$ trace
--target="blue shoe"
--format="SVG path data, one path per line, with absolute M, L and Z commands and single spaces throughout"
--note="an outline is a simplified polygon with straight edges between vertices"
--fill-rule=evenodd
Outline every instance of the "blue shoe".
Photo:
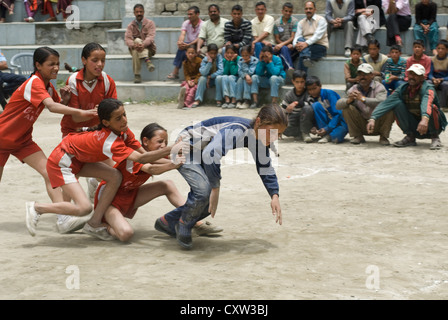
M 156 230 L 157 230 L 166 234 L 172 237 L 176 237 L 176 233 L 172 231 L 172 230 L 169 225 L 164 218 L 165 217 L 161 217 L 157 219 L 154 226 Z
M 178 242 L 182 247 L 186 249 L 190 249 L 192 248 L 192 244 L 191 229 L 189 229 L 182 221 L 178 221 L 180 222 L 175 226 L 176 234 L 176 238 Z

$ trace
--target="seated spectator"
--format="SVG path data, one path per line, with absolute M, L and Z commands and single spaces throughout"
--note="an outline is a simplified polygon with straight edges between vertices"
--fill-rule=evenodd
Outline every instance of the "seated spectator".
M 225 46 L 232 44 L 235 46 L 239 54 L 241 49 L 241 48 L 247 45 L 251 45 L 252 39 L 252 26 L 251 22 L 243 17 L 243 8 L 239 5 L 233 5 L 231 12 L 232 20 L 225 22 L 224 33 Z
M 251 20 L 252 28 L 253 41 L 252 42 L 252 51 L 255 57 L 259 58 L 261 50 L 264 46 L 272 46 L 275 41 L 273 33 L 274 24 L 275 20 L 271 15 L 266 14 L 267 10 L 266 5 L 263 1 L 256 2 L 255 9 L 256 17 Z
M 398 45 L 392 45 L 390 52 L 389 57 L 386 62 L 384 71 L 385 75 L 385 79 L 383 80 L 383 84 L 387 91 L 387 95 L 389 95 L 397 88 L 404 83 L 405 74 L 406 70 L 406 60 L 401 55 L 401 47 Z
M 393 111 L 387 113 L 376 121 L 373 131 L 369 133 L 367 131 L 367 124 L 373 111 L 377 105 L 386 99 L 387 95 L 385 87 L 381 83 L 374 81 L 373 68 L 371 65 L 364 63 L 358 67 L 358 73 L 359 83 L 349 90 L 346 98 L 342 98 L 338 100 L 336 106 L 338 110 L 342 110 L 343 116 L 348 125 L 349 133 L 352 138 L 350 142 L 353 144 L 365 143 L 364 135 L 380 135 L 379 142 L 382 145 L 391 145 L 388 140 L 394 119 Z
M 354 7 L 354 0 L 327 0 L 326 4 L 325 17 L 327 21 L 328 27 L 327 26 L 328 37 L 330 38 L 331 34 L 334 29 L 343 29 L 344 33 L 345 45 L 344 44 L 345 52 L 345 56 L 349 57 L 351 53 L 351 49 L 353 45 L 354 31 L 354 27 L 353 22 L 355 14 Z
M 258 84 L 252 80 L 254 75 L 255 75 L 256 67 L 259 61 L 256 57 L 252 56 L 252 50 L 251 46 L 244 46 L 240 51 L 241 57 L 238 62 L 238 69 L 237 92 L 237 104 L 236 108 L 241 109 L 247 109 L 252 105 L 253 109 L 257 106 L 258 102 Z
M 14 13 L 15 0 L 0 0 L 0 23 L 4 23 L 6 19 L 6 13 L 8 12 L 9 15 L 13 15 Z
M 432 58 L 431 70 L 428 77 L 429 81 L 431 81 L 435 88 L 440 102 L 440 107 L 445 110 L 448 106 L 447 104 L 448 102 L 448 57 L 447 53 L 448 47 L 448 40 L 440 40 L 438 45 L 436 49 L 438 54 Z
M 283 4 L 282 12 L 282 16 L 275 20 L 274 27 L 274 35 L 275 39 L 274 50 L 274 54 L 279 56 L 282 60 L 284 67 L 284 69 L 291 79 L 292 74 L 294 71 L 294 66 L 293 61 L 298 53 L 294 48 L 292 43 L 296 33 L 298 20 L 292 16 L 293 12 L 293 5 L 288 2 Z
M 317 134 L 320 138 L 317 143 L 326 143 L 330 142 L 339 143 L 343 142 L 345 137 L 348 132 L 348 128 L 341 111 L 336 109 L 336 104 L 340 97 L 338 93 L 332 90 L 327 89 L 323 89 L 320 79 L 315 76 L 309 76 L 306 81 L 306 89 L 308 93 L 308 101 L 311 105 L 313 109 L 315 122 L 317 126 L 312 128 L 310 132 L 313 134 Z
M 382 0 L 382 3 L 384 11 L 388 16 L 386 20 L 387 37 L 387 46 L 391 46 L 395 44 L 402 46 L 403 44 L 400 33 L 408 30 L 411 25 L 412 21 L 411 11 L 410 7 L 409 0 Z
M 445 129 L 447 122 L 445 115 L 439 108 L 439 100 L 432 84 L 425 80 L 425 67 L 419 64 L 413 64 L 407 71 L 408 82 L 401 86 L 396 90 L 384 101 L 377 106 L 370 117 L 367 127 L 367 132 L 372 133 L 374 129 L 376 121 L 385 114 L 392 110 L 396 119 L 398 125 L 406 136 L 401 140 L 394 143 L 395 147 L 403 147 L 416 146 L 416 139 L 431 139 L 430 150 L 439 150 L 442 146 L 439 136 L 441 132 Z
M 181 33 L 178 39 L 177 44 L 178 49 L 175 57 L 173 62 L 174 70 L 166 77 L 169 79 L 179 79 L 179 71 L 182 66 L 183 61 L 186 59 L 186 49 L 192 45 L 196 45 L 198 38 L 199 32 L 201 28 L 203 21 L 199 18 L 200 12 L 198 6 L 191 6 L 187 11 L 188 19 L 183 22 L 181 28 Z
M 299 21 L 296 34 L 293 43 L 294 47 L 299 53 L 299 58 L 298 69 L 303 70 L 307 72 L 308 67 L 312 67 L 314 61 L 326 56 L 329 45 L 327 33 L 327 23 L 325 18 L 316 14 L 316 8 L 314 2 L 308 0 L 305 4 L 305 11 L 306 17 Z
M 375 77 L 375 81 L 382 82 L 384 76 L 384 72 L 385 64 L 388 58 L 388 57 L 380 52 L 380 44 L 378 40 L 374 39 L 368 43 L 368 54 L 363 57 L 363 62 L 370 64 L 373 67 L 374 71 L 373 73 Z
M 222 74 L 217 76 L 216 81 L 216 101 L 218 105 L 221 103 L 224 96 L 224 102 L 221 106 L 223 109 L 228 108 L 236 108 L 236 91 L 238 76 L 238 62 L 240 58 L 238 54 L 238 49 L 234 45 L 230 44 L 225 47 L 225 51 L 223 61 L 223 70 Z
M 25 18 L 24 19 L 25 22 L 30 22 L 30 23 L 35 21 L 34 16 L 37 11 L 40 4 L 40 1 L 36 0 L 24 0 L 24 4 L 27 17 Z
M 1 70 L 4 70 L 8 68 L 8 64 L 6 59 L 0 49 L 0 104 L 4 110 L 4 108 L 7 102 L 6 101 L 21 84 L 26 81 L 26 77 L 12 73 L 6 72 L 2 72 Z
M 432 51 L 433 55 L 437 55 L 436 49 L 439 39 L 439 27 L 436 19 L 437 17 L 437 4 L 429 0 L 422 0 L 415 5 L 415 12 L 414 37 L 417 40 L 424 40 L 424 47 L 429 41 L 430 50 Z
M 358 34 L 356 40 L 356 44 L 366 48 L 368 42 L 375 39 L 374 35 L 377 30 L 386 23 L 384 12 L 382 8 L 382 0 L 354 0 L 355 4 L 355 17 L 354 24 L 358 29 Z M 377 7 L 378 9 L 372 9 Z M 380 12 L 375 12 L 377 10 Z
M 350 59 L 348 59 L 344 65 L 344 73 L 346 85 L 346 91 L 347 91 L 354 85 L 358 83 L 358 76 L 357 71 L 359 66 L 363 63 L 361 57 L 362 59 L 362 48 L 359 46 L 355 45 L 351 50 L 351 55 Z
M 125 41 L 132 56 L 134 77 L 134 83 L 141 83 L 141 59 L 147 64 L 148 71 L 153 72 L 155 68 L 150 59 L 150 58 L 156 54 L 156 46 L 155 42 L 156 26 L 154 22 L 144 17 L 145 12 L 144 7 L 140 4 L 136 4 L 134 7 L 134 14 L 136 19 L 131 22 L 128 26 L 125 33 Z
M 258 87 L 265 88 L 270 88 L 270 95 L 272 99 L 272 104 L 278 104 L 279 92 L 280 88 L 283 86 L 285 79 L 285 71 L 284 71 L 281 59 L 273 54 L 273 50 L 272 46 L 266 46 L 262 48 L 260 53 L 260 57 L 259 61 L 257 65 L 255 74 L 252 78 L 257 86 L 257 93 L 258 91 Z M 259 106 L 256 104 L 252 104 L 249 108 L 255 108 Z
M 207 46 L 207 52 L 201 63 L 200 72 L 201 75 L 198 82 L 198 85 L 195 97 L 195 101 L 191 107 L 194 108 L 198 107 L 201 102 L 203 102 L 206 89 L 215 86 L 215 83 L 217 76 L 221 75 L 223 71 L 223 62 L 222 55 L 218 53 L 219 50 L 216 44 L 212 43 Z M 221 107 L 221 104 L 217 104 L 218 107 Z
M 408 69 L 414 64 L 418 64 L 422 65 L 425 69 L 426 70 L 425 75 L 425 79 L 428 79 L 429 73 L 431 69 L 431 64 L 432 62 L 430 57 L 425 54 L 424 53 L 425 49 L 423 40 L 414 40 L 413 45 L 413 53 L 406 61 L 406 69 Z M 408 79 L 406 74 L 405 77 L 405 81 L 409 80 Z
M 309 143 L 313 141 L 310 136 L 310 132 L 313 125 L 314 116 L 313 115 L 313 110 L 310 104 L 309 104 L 305 85 L 307 76 L 305 72 L 297 69 L 293 74 L 292 79 L 293 88 L 285 94 L 284 98 L 281 105 L 285 110 L 288 115 L 288 126 L 283 133 L 286 136 L 291 137 L 302 138 L 304 142 Z
M 219 6 L 215 4 L 211 4 L 208 8 L 208 14 L 210 19 L 204 22 L 200 29 L 199 38 L 197 44 L 197 48 L 198 54 L 202 56 L 205 55 L 207 49 L 209 44 L 216 44 L 220 54 L 225 43 L 224 36 L 224 30 L 226 22 L 229 20 L 220 16 L 220 10 Z
M 183 61 L 183 66 L 184 76 L 185 80 L 182 82 L 178 99 L 178 109 L 188 110 L 192 107 L 196 93 L 197 89 L 198 82 L 201 75 L 200 70 L 202 59 L 197 55 L 196 46 L 193 44 L 187 48 L 186 53 L 187 59 Z

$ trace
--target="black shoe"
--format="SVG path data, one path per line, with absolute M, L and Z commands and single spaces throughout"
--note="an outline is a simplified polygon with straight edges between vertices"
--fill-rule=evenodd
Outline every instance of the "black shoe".
M 186 225 L 184 223 L 180 222 L 175 226 L 176 234 L 176 238 L 178 242 L 182 247 L 186 249 L 190 249 L 192 248 L 192 244 L 191 229 L 188 229 Z
M 156 220 L 155 225 L 154 224 L 155 229 L 168 235 L 174 237 L 176 236 L 176 233 L 172 231 L 168 224 L 166 224 L 162 221 L 162 217 L 161 217 Z

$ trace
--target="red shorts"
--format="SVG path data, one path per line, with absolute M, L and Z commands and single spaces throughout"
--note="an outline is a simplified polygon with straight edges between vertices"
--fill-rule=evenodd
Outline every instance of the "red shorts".
M 76 159 L 74 156 L 66 153 L 61 148 L 57 147 L 50 155 L 47 161 L 47 171 L 52 187 L 55 188 L 60 187 L 67 184 L 72 183 L 79 182 L 76 176 L 82 168 L 84 164 Z
M 42 151 L 42 150 L 34 141 L 30 139 L 28 142 L 13 149 L 1 149 L 0 152 L 0 167 L 4 167 L 10 155 L 14 156 L 22 162 L 27 157 L 37 152 Z
M 137 211 L 134 207 L 135 202 L 139 189 L 125 190 L 119 189 L 116 194 L 112 202 L 112 206 L 113 206 L 119 210 L 125 218 L 132 219 Z M 99 199 L 102 191 L 105 186 L 105 182 L 101 182 L 96 191 L 95 196 L 94 204 L 94 208 L 96 208 Z

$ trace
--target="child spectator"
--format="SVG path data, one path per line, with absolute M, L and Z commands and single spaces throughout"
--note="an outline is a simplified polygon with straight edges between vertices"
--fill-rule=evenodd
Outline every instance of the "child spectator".
M 187 59 L 183 61 L 182 66 L 183 64 L 184 76 L 185 80 L 182 82 L 178 99 L 178 108 L 181 109 L 188 110 L 192 107 L 197 89 L 198 83 L 199 78 L 201 75 L 199 70 L 201 65 L 202 60 L 197 54 L 196 49 L 196 45 L 190 45 L 186 51 L 186 55 Z
M 358 66 L 362 64 L 361 56 L 362 58 L 362 48 L 361 46 L 355 45 L 355 46 L 351 48 L 350 59 L 348 59 L 344 65 L 344 71 L 346 86 L 346 91 L 347 91 L 354 85 L 358 83 L 358 77 L 357 72 Z
M 439 98 L 440 108 L 447 108 L 448 88 L 448 55 L 447 57 L 448 41 L 446 40 L 440 40 L 437 46 L 437 55 L 432 58 L 431 70 L 428 77 L 429 81 L 433 83 Z
M 313 127 L 313 109 L 307 101 L 307 94 L 305 86 L 307 74 L 301 70 L 295 70 L 292 76 L 292 83 L 294 88 L 287 92 L 283 100 L 281 105 L 285 110 L 288 115 L 288 125 L 283 134 L 286 136 L 301 137 L 307 144 L 313 141 L 310 135 L 311 128 Z
M 257 88 L 257 84 L 253 81 L 252 77 L 255 73 L 256 67 L 259 61 L 256 57 L 251 55 L 251 46 L 245 46 L 240 50 L 241 58 L 238 62 L 238 70 L 237 93 L 237 109 L 246 109 L 250 107 L 251 97 L 253 100 L 256 105 L 258 102 Z
M 253 80 L 259 87 L 266 88 L 270 88 L 270 95 L 272 99 L 272 104 L 276 104 L 279 96 L 279 90 L 284 83 L 286 75 L 283 66 L 281 59 L 277 56 L 273 55 L 273 50 L 272 46 L 264 46 L 261 51 L 259 63 L 257 65 L 255 75 L 253 76 Z M 249 108 L 254 108 L 258 107 L 257 103 L 253 103 Z M 257 91 L 258 93 L 258 86 Z
M 201 75 L 199 79 L 196 93 L 195 97 L 195 101 L 192 106 L 192 108 L 198 107 L 201 102 L 203 102 L 205 90 L 215 85 L 216 77 L 223 73 L 223 65 L 222 56 L 218 52 L 218 46 L 215 44 L 209 44 L 207 47 L 207 52 L 204 58 L 201 63 L 200 70 Z M 217 107 L 221 107 L 221 104 L 217 103 Z
M 238 54 L 238 49 L 232 44 L 225 46 L 225 50 L 223 62 L 223 74 L 217 76 L 216 81 L 216 96 L 217 104 L 221 103 L 223 96 L 224 96 L 225 101 L 222 105 L 222 108 L 236 108 L 236 85 L 238 77 L 238 62 L 240 58 Z
M 374 71 L 373 73 L 375 77 L 374 80 L 380 82 L 383 80 L 384 72 L 384 67 L 388 57 L 380 52 L 380 44 L 378 40 L 374 39 L 368 42 L 368 54 L 363 57 L 363 62 L 370 64 L 373 67 Z
M 413 55 L 407 59 L 406 64 L 406 69 L 408 69 L 414 64 L 418 64 L 422 65 L 425 69 L 426 71 L 425 75 L 425 79 L 428 79 L 429 73 L 431 69 L 431 58 L 424 53 L 425 49 L 424 42 L 423 40 L 414 40 L 413 45 Z M 408 80 L 407 73 L 404 80 L 406 81 Z
M 404 83 L 405 74 L 406 70 L 406 60 L 401 55 L 401 47 L 397 45 L 392 45 L 390 51 L 390 58 L 387 59 L 385 66 L 385 78 L 382 82 L 385 87 L 387 91 L 387 95 L 394 91 L 397 87 Z
M 340 143 L 344 141 L 344 138 L 348 132 L 348 127 L 342 115 L 342 111 L 336 109 L 336 104 L 340 97 L 338 93 L 332 90 L 327 89 L 323 89 L 320 79 L 315 76 L 309 76 L 306 81 L 306 89 L 308 93 L 308 100 L 311 104 L 314 112 L 314 118 L 318 128 L 314 127 L 310 130 L 312 134 L 316 134 L 321 137 L 318 141 L 318 143 L 326 143 L 331 141 L 335 143 Z

